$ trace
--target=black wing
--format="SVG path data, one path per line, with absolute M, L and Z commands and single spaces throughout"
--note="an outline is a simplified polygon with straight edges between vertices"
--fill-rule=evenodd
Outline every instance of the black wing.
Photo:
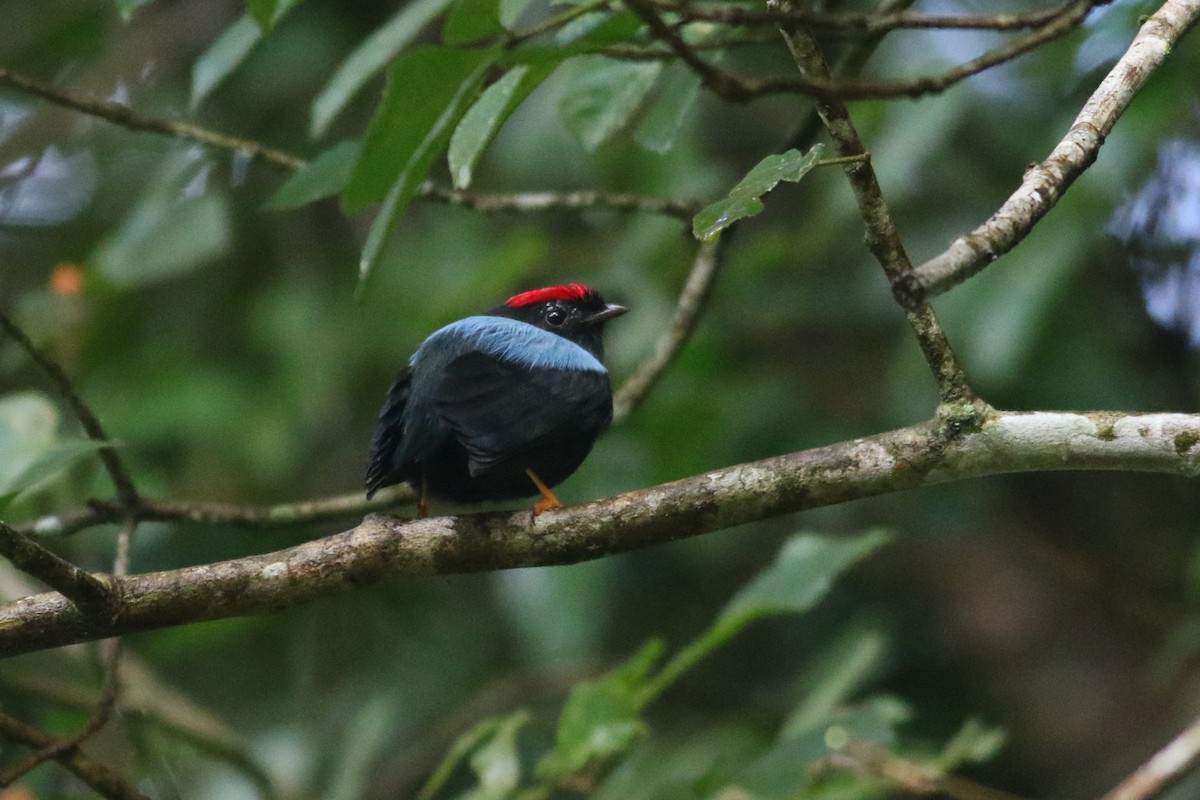
M 399 375 L 389 390 L 384 404 L 379 414 L 379 421 L 373 436 L 366 474 L 366 490 L 368 499 L 382 487 L 403 481 L 407 476 L 394 465 L 394 458 L 401 441 L 403 432 L 401 421 L 408 399 L 412 372 L 406 368 Z
M 552 445 L 556 440 L 598 435 L 611 421 L 611 386 L 606 372 L 542 368 L 532 369 L 478 352 L 470 352 L 450 361 L 433 401 L 435 409 L 468 452 L 470 474 L 475 477 L 512 458 Z

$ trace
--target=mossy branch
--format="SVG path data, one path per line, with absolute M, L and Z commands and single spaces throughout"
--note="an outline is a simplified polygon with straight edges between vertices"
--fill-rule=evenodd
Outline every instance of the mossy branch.
M 127 633 L 234 616 L 268 613 L 397 577 L 452 574 L 580 562 L 711 532 L 797 511 L 924 486 L 1001 473 L 1064 470 L 1150 471 L 1189 477 L 1200 476 L 1200 415 L 1179 414 L 1067 413 L 998 413 L 978 403 L 945 407 L 928 422 L 868 437 L 724 468 L 668 483 L 546 513 L 534 519 L 528 511 L 408 520 L 372 514 L 353 529 L 272 553 L 120 579 L 123 612 L 113 621 L 88 617 L 59 593 L 40 594 L 0 607 L 0 657 Z

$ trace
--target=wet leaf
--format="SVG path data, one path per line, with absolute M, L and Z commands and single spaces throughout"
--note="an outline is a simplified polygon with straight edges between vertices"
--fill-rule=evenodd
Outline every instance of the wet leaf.
M 428 24 L 448 7 L 452 0 L 419 0 L 405 6 L 386 23 L 369 36 L 344 60 L 328 83 L 317 96 L 312 105 L 310 125 L 310 135 L 316 138 L 324 135 L 332 121 L 344 108 L 365 83 L 376 75 L 414 40 Z
M 283 18 L 286 13 L 300 1 L 298 0 L 245 0 L 247 10 L 264 32 L 269 30 Z
M 228 27 L 194 63 L 192 69 L 190 106 L 194 111 L 203 100 L 243 62 L 254 47 L 262 38 L 262 31 L 257 22 L 249 15 L 244 15 Z
M 361 153 L 361 141 L 344 141 L 324 151 L 288 179 L 265 204 L 265 208 L 277 210 L 296 208 L 339 193 L 349 181 L 353 168 Z
M 60 421 L 59 413 L 51 401 L 41 394 L 28 392 L 0 397 L 0 453 L 4 454 L 0 462 L 0 498 L 4 498 L 4 506 L 21 493 L 38 487 L 56 476 L 77 459 L 97 450 L 103 444 L 75 436 L 62 438 L 58 432 Z
M 362 152 L 343 195 L 347 207 L 353 210 L 372 202 L 385 199 L 403 172 L 408 172 L 417 155 L 430 147 L 432 133 L 440 130 L 439 126 L 457 120 L 457 107 L 472 95 L 482 78 L 480 68 L 495 62 L 497 53 L 485 50 L 461 50 L 435 47 L 414 50 L 400 57 L 390 68 L 383 99 L 369 127 Z
M 440 50 L 414 51 L 407 64 L 398 62 L 389 75 L 389 92 L 385 94 L 383 107 L 373 123 L 363 152 L 343 196 L 347 199 L 370 200 L 381 176 L 396 175 L 372 224 L 360 259 L 358 293 L 362 291 L 381 255 L 388 235 L 419 190 L 435 160 L 445 149 L 453 130 L 482 81 L 487 71 L 498 57 L 498 51 L 456 51 Z M 435 85 L 413 85 L 423 77 Z
M 655 62 L 639 62 L 619 61 L 596 55 L 580 56 L 572 62 L 572 72 L 559 105 L 559 113 L 565 125 L 588 150 L 595 150 L 627 124 L 662 70 L 662 64 Z
M 635 140 L 643 147 L 655 153 L 666 153 L 672 149 L 688 113 L 694 106 L 701 88 L 701 79 L 696 73 L 676 65 L 664 81 L 661 96 L 636 131 Z
M 500 79 L 488 87 L 462 118 L 451 139 L 448 152 L 449 167 L 455 188 L 464 189 L 470 185 L 474 168 L 482 154 L 511 114 L 551 73 L 557 65 L 555 61 L 533 65 L 526 64 L 515 66 Z
M 793 149 L 781 154 L 773 154 L 760 161 L 729 193 L 726 197 L 711 204 L 698 213 L 693 220 L 693 234 L 700 241 L 710 241 L 736 221 L 760 213 L 764 207 L 760 197 L 775 187 L 781 181 L 796 182 L 809 172 L 820 158 L 823 151 L 823 145 L 816 145 L 805 154 Z
M 500 12 L 498 0 L 456 0 L 449 13 L 442 33 L 443 43 L 450 45 L 461 45 L 500 35 L 506 32 L 500 22 Z
M 598 680 L 577 685 L 572 691 L 561 713 L 556 736 L 555 749 L 544 757 L 536 770 L 544 780 L 577 772 L 596 760 L 610 757 L 625 750 L 643 734 L 645 726 L 640 717 L 641 701 L 652 668 L 661 656 L 663 644 L 655 640 L 648 643 L 625 664 Z
M 224 196 L 212 194 L 159 201 L 152 192 L 109 238 L 100 245 L 92 256 L 92 261 L 98 270 L 113 282 L 125 285 L 135 285 L 170 278 L 218 258 L 227 251 L 231 236 L 228 207 Z

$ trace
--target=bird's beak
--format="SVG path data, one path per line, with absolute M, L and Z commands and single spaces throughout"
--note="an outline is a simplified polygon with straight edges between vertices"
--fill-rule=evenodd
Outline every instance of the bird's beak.
M 607 304 L 604 309 L 589 316 L 584 319 L 584 323 L 588 325 L 598 324 L 606 321 L 626 313 L 628 309 L 622 306 L 615 304 Z

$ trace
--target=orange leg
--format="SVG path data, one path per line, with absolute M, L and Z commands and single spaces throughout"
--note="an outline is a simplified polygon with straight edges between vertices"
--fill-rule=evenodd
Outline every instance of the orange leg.
M 548 486 L 544 484 L 538 476 L 530 469 L 526 467 L 525 471 L 540 493 L 542 498 L 534 505 L 533 514 L 535 517 L 545 511 L 564 507 L 564 505 L 556 496 Z

